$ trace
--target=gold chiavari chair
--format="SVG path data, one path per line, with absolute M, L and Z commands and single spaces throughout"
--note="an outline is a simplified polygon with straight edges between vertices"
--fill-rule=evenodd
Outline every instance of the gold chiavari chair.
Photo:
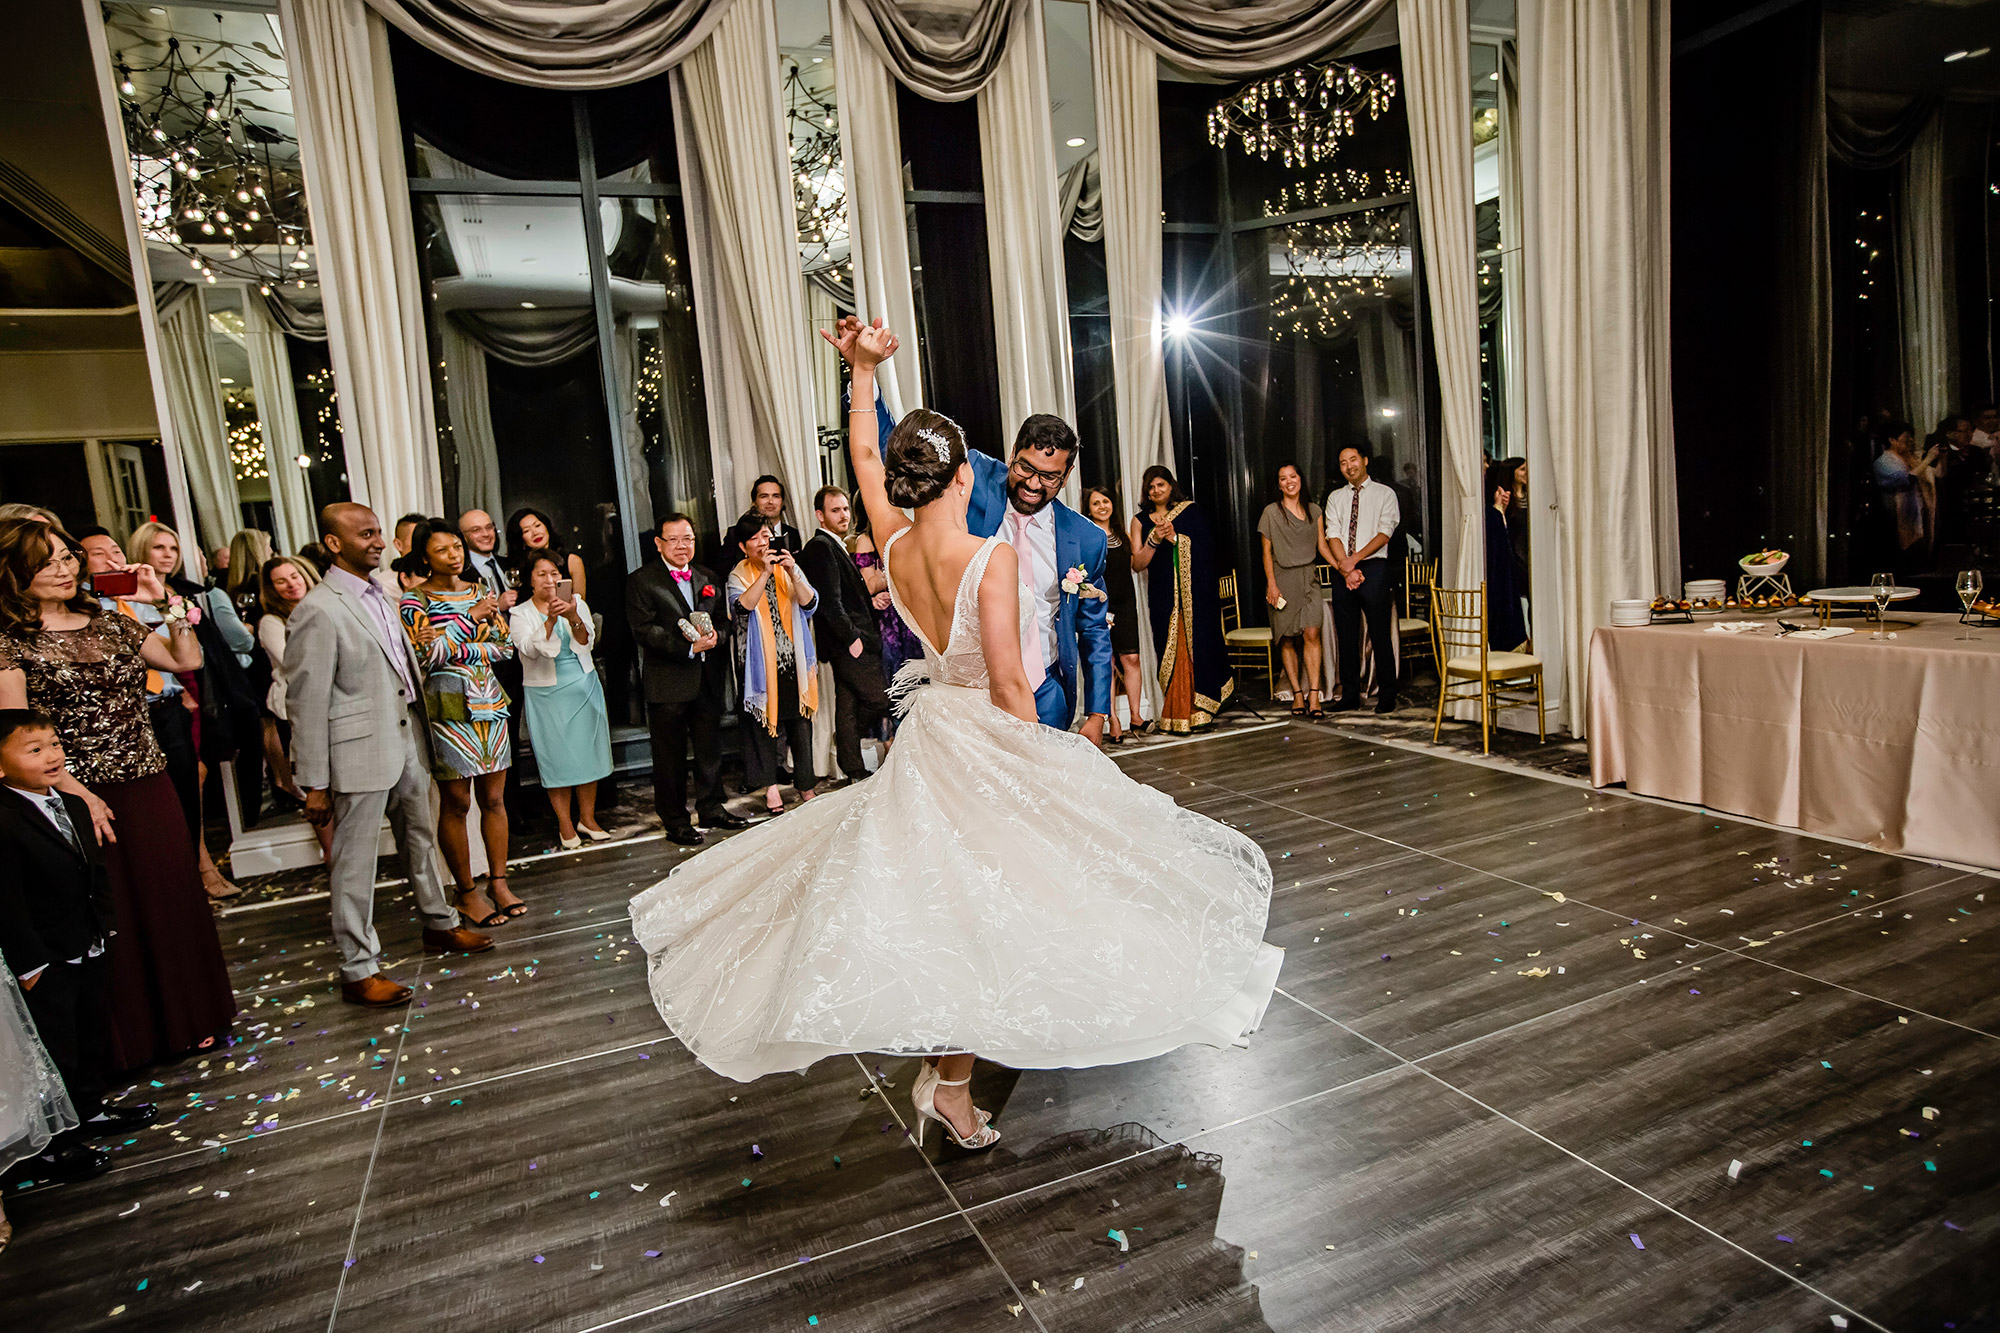
M 1275 680 L 1272 630 L 1267 627 L 1242 626 L 1236 573 L 1221 576 L 1219 584 L 1222 629 L 1232 671 L 1243 670 L 1261 671 L 1265 674 L 1269 688 L 1275 692 Z
M 1433 652 L 1439 665 L 1440 689 L 1433 739 L 1437 742 L 1448 702 L 1474 700 L 1478 702 L 1483 752 L 1489 752 L 1493 712 L 1503 703 L 1536 706 L 1541 739 L 1546 740 L 1545 711 L 1542 689 L 1543 665 L 1534 654 L 1491 650 L 1488 645 L 1487 590 L 1484 582 L 1476 589 L 1452 589 L 1431 585 L 1430 614 Z

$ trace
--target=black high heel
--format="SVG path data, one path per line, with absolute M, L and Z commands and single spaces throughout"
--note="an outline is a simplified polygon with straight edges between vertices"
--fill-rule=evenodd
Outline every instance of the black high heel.
M 472 924 L 479 929 L 490 929 L 506 924 L 509 918 L 505 912 L 495 910 L 492 914 Z M 476 886 L 471 890 L 456 891 L 454 907 L 459 913 L 461 917 L 469 919 L 469 914 L 465 906 L 466 899 L 480 891 Z

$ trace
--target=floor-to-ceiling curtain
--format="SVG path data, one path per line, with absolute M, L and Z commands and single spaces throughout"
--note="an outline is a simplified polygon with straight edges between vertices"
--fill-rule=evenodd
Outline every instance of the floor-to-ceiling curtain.
M 1440 390 L 1442 531 L 1432 545 L 1441 562 L 1439 578 L 1450 586 L 1469 589 L 1486 580 L 1481 473 L 1485 462 L 1481 428 L 1478 289 L 1475 273 L 1476 231 L 1473 197 L 1468 14 L 1466 0 L 1398 0 L 1402 66 L 1406 83 L 1414 182 L 1422 233 L 1425 275 Z
M 875 48 L 861 37 L 849 8 L 856 0 L 829 0 L 841 149 L 847 192 L 851 255 L 857 312 L 865 319 L 881 318 L 903 338 L 898 355 L 880 367 L 877 383 L 890 412 L 898 417 L 923 404 L 923 383 L 909 251 L 909 240 L 895 80 Z
M 1163 286 L 1162 193 L 1157 54 L 1127 28 L 1107 19 L 1100 4 L 1091 4 L 1091 45 L 1099 140 L 1099 163 L 1120 477 L 1124 485 L 1119 522 L 1126 525 L 1143 500 L 1135 491 L 1146 467 L 1173 465 L 1173 443 L 1168 419 L 1161 303 Z M 1138 616 L 1142 674 L 1156 716 L 1158 703 L 1156 646 L 1152 643 L 1144 580 L 1137 580 L 1140 600 Z
M 326 307 L 350 493 L 385 516 L 411 511 L 435 514 L 442 506 L 421 295 L 409 198 L 403 179 L 403 152 L 384 24 L 358 0 L 280 0 L 279 8 L 308 194 L 312 202 L 314 247 Z
M 1525 0 L 1519 5 L 1525 284 L 1530 353 L 1527 369 L 1529 431 L 1547 436 L 1553 475 L 1530 482 L 1559 506 L 1555 560 L 1560 568 L 1565 715 L 1573 732 L 1582 734 L 1588 646 L 1612 599 L 1650 597 L 1678 587 L 1678 541 L 1670 388 L 1668 299 L 1667 61 L 1670 47 L 1667 0 Z M 1554 628 L 1538 613 L 1542 635 Z M 1555 645 L 1540 641 L 1546 659 Z
M 697 272 L 696 297 L 713 316 L 702 341 L 712 426 L 727 452 L 717 454 L 718 510 L 732 518 L 748 505 L 747 486 L 759 471 L 743 471 L 753 458 L 783 479 L 796 504 L 821 484 L 815 426 L 811 412 L 803 289 L 778 78 L 776 24 L 772 0 L 736 0 L 703 45 L 674 70 L 673 83 L 684 193 L 688 196 L 689 250 Z M 732 491 L 723 491 L 722 463 L 728 462 Z
M 1047 412 L 1074 421 L 1074 385 L 1062 240 L 1063 232 L 1049 112 L 1050 103 L 1043 18 L 1039 4 L 1029 4 L 1015 20 L 1006 49 L 992 77 L 977 97 L 1003 432 L 1009 442 L 1028 416 Z M 1063 498 L 1074 506 L 1080 486 L 1073 471 Z
M 481 509 L 498 518 L 505 515 L 497 442 L 492 419 L 486 351 L 451 314 L 439 318 L 440 351 L 446 379 L 446 407 L 450 422 L 451 441 L 457 464 L 457 505 L 463 509 Z
M 1904 404 L 1921 440 L 1955 404 L 1950 336 L 1953 323 L 1945 259 L 1944 139 L 1942 114 L 1932 114 L 1902 163 L 1902 205 L 1897 220 L 1897 289 L 1903 345 L 1902 374 Z
M 242 526 L 240 501 L 226 435 L 226 421 L 201 288 L 182 284 L 178 292 L 164 293 L 159 305 L 162 373 L 173 427 L 184 460 L 201 548 L 208 551 L 227 544 Z
M 286 335 L 272 318 L 265 303 L 246 293 L 244 304 L 245 342 L 265 442 L 273 510 L 274 536 L 280 550 L 293 551 L 317 539 L 317 525 L 305 474 L 296 461 L 304 453 Z
M 1062 177 L 1059 189 L 1059 215 L 1062 228 L 1069 235 L 1086 244 L 1101 241 L 1103 236 L 1102 185 L 1097 152 L 1093 151 L 1076 162 Z

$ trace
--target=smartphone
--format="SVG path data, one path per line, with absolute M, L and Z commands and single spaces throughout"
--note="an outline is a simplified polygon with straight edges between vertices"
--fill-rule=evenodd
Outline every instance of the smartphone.
M 124 570 L 106 571 L 92 576 L 92 584 L 95 591 L 104 596 L 117 597 L 131 596 L 137 592 L 138 582 L 138 570 L 129 568 Z
M 574 592 L 574 582 L 572 578 L 563 578 L 558 581 L 555 591 L 556 600 L 569 601 L 573 600 Z

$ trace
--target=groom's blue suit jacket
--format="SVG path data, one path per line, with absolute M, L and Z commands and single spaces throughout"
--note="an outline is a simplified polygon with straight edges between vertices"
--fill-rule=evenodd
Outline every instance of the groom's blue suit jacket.
M 1069 711 L 1074 714 L 1078 697 L 1078 678 L 1081 673 L 1084 713 L 1110 713 L 1113 658 L 1104 592 L 1107 545 L 1104 533 L 1094 523 L 1059 501 L 1052 501 L 1059 577 L 1080 565 L 1100 596 L 1089 598 L 1066 592 L 1060 596 L 1056 627 L 1060 659 L 1051 672 L 1063 692 Z M 1005 463 L 979 451 L 968 450 L 976 478 L 967 513 L 968 532 L 983 539 L 999 532 L 1008 507 Z M 886 457 L 888 437 L 896 422 L 878 396 L 876 410 L 882 448 Z

